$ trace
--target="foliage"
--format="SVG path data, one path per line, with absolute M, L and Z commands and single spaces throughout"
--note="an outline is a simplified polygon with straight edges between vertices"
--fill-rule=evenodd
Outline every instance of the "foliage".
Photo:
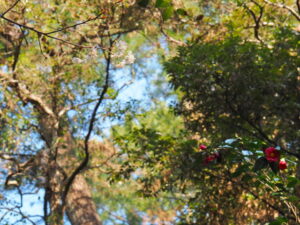
M 252 222 L 263 223 L 274 220 L 278 213 L 292 219 L 292 217 L 282 204 L 292 205 L 297 203 L 298 199 L 294 194 L 295 186 L 299 181 L 292 176 L 295 168 L 295 162 L 288 158 L 289 171 L 280 172 L 277 176 L 271 169 L 254 172 L 255 161 L 264 155 L 262 150 L 266 143 L 247 139 L 232 139 L 218 145 L 214 144 L 205 150 L 198 149 L 198 140 L 193 140 L 183 129 L 176 135 L 160 132 L 158 126 L 147 127 L 145 119 L 134 121 L 129 119 L 124 126 L 125 133 L 116 128 L 114 134 L 114 139 L 124 152 L 128 160 L 124 162 L 118 172 L 113 174 L 114 181 L 124 178 L 136 177 L 137 182 L 142 184 L 140 191 L 146 196 L 157 196 L 160 191 L 169 191 L 177 201 L 181 202 L 180 224 L 205 224 L 210 223 L 217 224 L 228 223 L 243 224 Z M 206 160 L 213 155 L 218 155 L 211 160 Z
M 294 166 L 299 158 L 299 108 L 298 104 L 299 94 L 299 51 L 299 33 L 283 28 L 275 32 L 273 42 L 267 45 L 254 43 L 237 37 L 230 37 L 218 42 L 211 42 L 199 44 L 195 44 L 190 47 L 180 48 L 178 55 L 165 64 L 166 68 L 170 75 L 171 81 L 175 88 L 182 92 L 180 102 L 176 107 L 177 111 L 186 118 L 186 123 L 189 129 L 208 139 L 213 149 L 220 148 L 214 144 L 226 139 L 243 137 L 242 143 L 247 136 L 250 142 L 241 148 L 242 160 L 235 151 L 229 162 L 228 171 L 235 169 L 233 177 L 241 177 L 242 189 L 269 205 L 287 219 L 298 222 L 298 212 L 299 202 L 298 187 L 295 183 L 291 190 L 291 184 L 286 180 L 299 180 L 295 178 L 296 170 Z M 279 164 L 286 164 L 279 161 L 279 152 L 274 147 L 265 149 L 268 145 L 280 146 L 281 154 L 285 154 L 289 161 L 289 175 L 275 175 L 280 170 Z M 192 202 L 192 222 L 205 219 L 198 216 L 202 209 L 202 205 Z M 231 173 L 223 171 L 221 176 L 233 182 Z M 211 192 L 199 194 L 198 200 L 208 195 L 215 194 L 215 187 Z M 215 167 L 214 173 L 224 170 L 225 164 L 221 163 L 220 167 Z M 286 204 L 290 209 L 292 213 L 282 211 L 282 204 Z M 262 169 L 269 166 L 272 172 L 268 175 Z M 254 169 L 258 174 L 248 173 L 254 164 Z M 209 180 L 217 175 L 209 172 Z M 261 148 L 260 158 L 255 152 Z M 252 221 L 260 222 L 257 218 L 253 217 Z M 272 200 L 269 195 L 272 190 L 271 196 L 277 196 Z M 202 212 L 206 212 L 209 218 L 208 208 Z M 218 205 L 216 209 L 223 208 Z M 208 162 L 214 160 L 209 158 Z
M 286 1 L 282 3 L 267 0 L 225 1 L 134 0 L 106 1 L 84 0 L 46 1 L 0 0 L 1 9 L 0 16 L 0 110 L 1 178 L 4 188 L 1 203 L 1 213 L 0 223 L 10 221 L 9 213 L 13 213 L 16 224 L 26 222 L 33 224 L 43 221 L 47 224 L 62 225 L 65 213 L 73 224 L 101 224 L 98 209 L 104 222 L 139 224 L 146 220 L 150 223 L 213 224 L 229 224 L 266 223 L 276 219 L 272 224 L 299 221 L 299 175 L 294 177 L 299 157 L 299 37 L 297 23 L 299 19 L 300 2 Z M 136 102 L 126 103 L 118 95 L 136 79 L 147 79 L 148 84 L 158 84 L 156 88 L 146 87 L 156 99 L 152 103 L 155 107 L 142 113 Z M 153 71 L 145 70 L 150 63 L 149 57 L 167 61 L 165 67 L 174 91 L 179 97 L 179 103 L 174 106 L 178 116 L 157 101 L 157 96 L 169 96 L 170 91 L 166 91 L 165 78 L 150 76 Z M 24 214 L 22 207 L 24 195 L 36 193 L 43 189 L 43 214 L 36 217 Z M 118 149 L 111 146 L 107 148 L 100 144 L 107 121 L 125 124 L 113 126 L 113 137 Z M 18 192 L 21 201 L 10 208 L 10 190 Z M 181 46 L 176 57 L 176 46 Z
M 126 177 L 139 168 L 143 168 L 139 181 L 144 185 L 142 189 L 145 195 L 155 194 L 160 190 L 168 190 L 174 193 L 184 193 L 181 199 L 186 201 L 181 213 L 180 220 L 182 224 L 229 224 L 264 223 L 273 221 L 274 224 L 286 221 L 293 223 L 298 220 L 299 196 L 299 177 L 295 178 L 299 154 L 299 109 L 298 105 L 299 93 L 299 51 L 299 34 L 290 28 L 274 27 L 269 34 L 263 29 L 259 31 L 267 39 L 266 43 L 258 37 L 258 43 L 242 33 L 238 37 L 235 29 L 225 36 L 199 43 L 192 42 L 187 46 L 178 48 L 178 55 L 164 64 L 174 88 L 179 91 L 180 102 L 174 108 L 185 120 L 185 124 L 191 133 L 183 130 L 179 136 L 158 132 L 157 128 L 144 126 L 142 121 L 134 122 L 134 120 L 125 124 L 129 135 L 116 134 L 115 140 L 128 156 L 129 162 L 124 164 L 118 175 Z M 197 145 L 203 144 L 203 140 L 209 145 L 208 149 L 198 149 Z M 280 164 L 286 165 L 287 161 L 288 171 L 284 171 Z M 274 149 L 271 153 L 265 148 Z M 284 156 L 285 161 L 278 161 Z M 278 146 L 279 151 L 272 147 Z M 163 164 L 161 168 L 156 165 Z

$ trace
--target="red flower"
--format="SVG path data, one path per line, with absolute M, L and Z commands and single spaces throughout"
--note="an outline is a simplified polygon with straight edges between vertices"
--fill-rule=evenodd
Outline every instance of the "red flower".
M 287 163 L 284 161 L 280 161 L 279 164 L 279 169 L 281 170 L 285 170 L 287 167 Z
M 215 160 L 219 157 L 220 157 L 219 153 L 215 153 L 211 155 L 210 155 L 205 158 L 205 164 L 209 164 L 208 163 Z
M 208 148 L 206 147 L 208 146 L 201 144 L 199 147 L 200 150 L 204 150 Z
M 273 147 L 268 147 L 268 148 L 264 150 L 266 151 L 264 151 L 266 159 L 270 162 L 275 162 L 279 161 L 280 157 L 280 152 L 276 149 Z

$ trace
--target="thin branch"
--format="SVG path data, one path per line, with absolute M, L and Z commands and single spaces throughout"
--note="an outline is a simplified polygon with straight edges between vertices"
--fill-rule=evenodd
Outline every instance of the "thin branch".
M 36 215 L 28 216 L 23 213 L 19 207 L 10 208 L 6 207 L 1 207 L 0 210 L 5 210 L 9 212 L 18 213 L 21 217 L 21 219 L 17 221 L 15 221 L 15 225 L 16 224 L 19 222 L 23 221 L 24 219 L 28 221 L 33 225 L 37 225 L 34 221 L 29 218 L 32 217 L 42 217 L 38 215 Z M 9 214 L 8 213 L 4 213 L 6 214 L 0 218 L 0 222 L 4 219 L 5 215 Z
M 27 154 L 15 153 L 1 153 L 0 156 L 0 158 L 6 159 L 7 158 L 10 156 L 25 157 L 31 157 L 35 155 L 31 154 Z
M 66 107 L 59 111 L 58 116 L 60 117 L 64 115 L 64 114 L 70 110 L 79 108 L 79 107 L 92 103 L 96 101 L 99 101 L 100 98 L 95 98 L 97 99 L 90 99 L 85 102 L 75 105 L 68 107 Z
M 254 35 L 256 39 L 262 43 L 263 43 L 263 42 L 259 36 L 259 34 L 260 22 L 263 15 L 263 12 L 264 8 L 255 1 L 253 0 L 250 1 L 252 2 L 258 7 L 260 11 L 259 16 L 256 16 L 256 15 L 253 10 L 252 10 L 245 4 L 244 3 L 244 8 L 249 12 L 253 19 L 255 23 L 255 26 L 253 27 L 254 31 Z
M 162 13 L 160 13 L 160 15 L 158 19 L 159 19 L 159 26 L 161 33 L 165 36 L 167 40 L 176 44 L 180 46 L 187 46 L 187 44 L 185 42 L 177 40 L 171 37 L 165 32 L 163 28 L 163 24 L 164 20 L 163 21 Z
M 163 29 L 163 27 L 160 28 L 162 34 L 166 37 L 167 40 L 176 44 L 179 46 L 187 46 L 187 45 L 186 43 L 175 39 L 169 36 Z
M 25 36 L 25 35 L 22 31 L 22 35 L 16 48 L 14 52 L 14 58 L 12 66 L 12 71 L 15 71 L 17 64 L 18 63 L 21 50 L 23 40 Z
M 0 14 L 0 18 L 2 18 L 7 21 L 20 27 L 34 32 L 38 34 L 40 36 L 45 36 L 52 39 L 68 44 L 76 47 L 83 48 L 94 48 L 94 46 L 85 46 L 76 44 L 60 38 L 47 34 L 47 32 L 44 32 L 37 30 L 34 28 L 27 25 L 21 24 L 10 19 Z
M 106 58 L 106 73 L 105 82 L 102 89 L 99 99 L 93 110 L 89 125 L 88 132 L 85 138 L 84 145 L 85 158 L 84 159 L 80 164 L 73 172 L 70 176 L 66 181 L 65 189 L 63 193 L 62 198 L 63 206 L 65 203 L 66 197 L 71 186 L 76 176 L 87 166 L 89 159 L 89 140 L 93 130 L 94 124 L 96 120 L 96 118 L 97 112 L 101 104 L 108 89 L 109 85 L 110 73 L 111 55 L 112 47 L 114 42 L 110 37 L 110 47 L 108 51 L 108 54 Z
M 41 42 L 40 38 L 41 38 L 39 34 L 38 37 L 38 41 L 40 50 L 42 54 L 46 59 L 47 57 L 44 53 Z
M 58 116 L 60 117 L 64 115 L 64 114 L 70 110 L 75 109 L 88 104 L 92 103 L 96 101 L 99 101 L 100 97 L 94 99 L 90 99 L 85 102 L 75 105 L 68 107 L 66 107 L 59 111 Z M 126 87 L 133 83 L 133 81 L 130 81 L 124 84 L 117 90 L 115 95 L 112 97 L 104 97 L 104 99 L 114 99 L 118 96 L 120 91 Z
M 244 114 L 237 109 L 235 109 L 231 102 L 227 97 L 228 96 L 227 93 L 225 96 L 225 100 L 231 111 L 236 115 L 240 116 L 240 118 L 250 125 L 258 134 L 258 135 L 270 144 L 277 146 L 280 146 L 281 150 L 289 154 L 294 156 L 299 159 L 300 159 L 300 154 L 295 153 L 288 150 L 282 146 L 281 146 L 276 142 L 268 137 L 268 135 L 259 127 L 248 118 L 244 116 Z M 249 133 L 253 133 L 251 132 L 249 131 Z
M 49 32 L 44 33 L 48 35 L 52 34 L 66 30 L 72 28 L 76 28 L 76 27 L 87 23 L 91 21 L 93 21 L 99 19 L 102 14 L 103 16 L 103 13 L 101 13 L 96 16 L 92 18 L 86 20 L 82 22 L 77 23 L 72 25 L 61 28 L 50 32 Z
M 38 34 L 38 36 L 45 36 L 52 39 L 71 45 L 76 47 L 83 48 L 92 48 L 95 46 L 84 46 L 73 43 L 68 41 L 51 35 L 52 34 L 67 30 L 67 29 L 76 28 L 76 27 L 98 19 L 102 17 L 100 16 L 103 15 L 103 12 L 99 13 L 98 15 L 94 17 L 78 23 L 64 27 L 48 32 L 44 32 L 36 29 L 30 26 L 23 24 L 17 22 L 5 17 L 5 14 L 11 10 L 20 0 L 17 0 L 11 7 L 2 14 L 0 14 L 0 18 L 1 18 L 11 23 L 20 27 L 34 32 Z M 116 4 L 123 2 L 121 1 L 117 1 Z
M 1 14 L 0 15 L 3 16 L 13 9 L 21 0 L 17 0 L 15 3 L 4 12 Z
M 279 3 L 274 3 L 268 0 L 263 0 L 265 3 L 273 6 L 279 8 L 285 9 L 289 11 L 299 22 L 300 20 L 300 15 L 292 8 L 286 5 Z M 300 5 L 299 0 L 296 1 L 296 2 L 299 13 L 300 13 Z

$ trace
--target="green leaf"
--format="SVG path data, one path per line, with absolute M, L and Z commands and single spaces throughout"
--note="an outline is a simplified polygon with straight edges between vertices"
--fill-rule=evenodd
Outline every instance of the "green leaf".
M 262 169 L 267 167 L 268 166 L 268 162 L 266 158 L 264 157 L 260 157 L 260 158 L 256 160 L 253 170 L 256 172 Z
M 116 96 L 117 93 L 115 89 L 111 88 L 108 88 L 107 93 L 106 94 L 110 97 L 112 98 Z
M 288 201 L 295 202 L 295 203 L 299 201 L 300 199 L 300 198 L 299 198 L 296 196 L 289 196 L 287 199 Z
M 171 4 L 172 3 L 168 0 L 157 0 L 155 4 L 155 7 L 160 8 L 165 8 L 170 6 Z
M 287 187 L 291 188 L 296 186 L 296 185 L 299 181 L 297 178 L 293 177 L 288 177 L 287 181 L 288 179 L 288 182 Z
M 235 172 L 231 174 L 233 178 L 236 177 L 237 177 L 242 174 L 242 173 L 247 171 L 249 169 L 247 165 L 243 165 L 239 167 L 238 167 Z
M 247 182 L 251 180 L 252 178 L 249 174 L 245 174 L 242 178 L 241 180 L 244 182 Z
M 165 8 L 162 13 L 162 16 L 164 21 L 167 20 L 172 17 L 173 13 L 173 11 L 174 11 L 172 6 Z
M 180 8 L 176 10 L 176 13 L 179 15 L 184 16 L 188 16 L 188 14 L 184 9 Z
M 279 170 L 278 162 L 269 162 L 269 164 L 272 170 L 275 174 L 277 174 Z
M 137 4 L 142 7 L 147 7 L 150 1 L 151 0 L 139 0 Z
M 280 225 L 289 221 L 285 218 L 283 217 L 277 217 L 279 218 L 275 218 L 277 219 L 273 221 L 268 225 Z

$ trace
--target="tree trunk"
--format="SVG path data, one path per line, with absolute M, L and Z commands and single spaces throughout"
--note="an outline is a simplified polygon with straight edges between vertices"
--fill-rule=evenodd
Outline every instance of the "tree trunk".
M 82 174 L 78 174 L 70 187 L 66 200 L 66 205 L 62 206 L 62 195 L 64 191 L 66 179 L 74 170 L 78 165 L 78 159 L 73 155 L 78 148 L 72 136 L 68 131 L 62 132 L 55 131 L 55 121 L 51 121 L 51 118 L 45 116 L 39 119 L 40 131 L 41 135 L 47 144 L 48 148 L 52 150 L 48 154 L 48 163 L 39 166 L 45 167 L 47 183 L 47 199 L 50 205 L 50 214 L 47 219 L 47 223 L 50 225 L 63 225 L 63 217 L 66 209 L 68 217 L 73 225 L 102 225 L 95 205 L 93 201 L 90 189 Z M 55 136 L 60 133 L 62 136 Z
M 66 201 L 66 210 L 68 217 L 73 225 L 101 225 L 100 219 L 91 195 L 90 189 L 86 181 L 83 176 L 84 175 L 79 174 L 75 179 L 69 191 Z

